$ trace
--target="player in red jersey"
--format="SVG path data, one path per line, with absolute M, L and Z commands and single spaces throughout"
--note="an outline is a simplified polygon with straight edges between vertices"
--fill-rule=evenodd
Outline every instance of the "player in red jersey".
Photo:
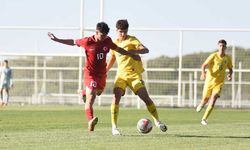
M 137 60 L 141 58 L 119 47 L 113 43 L 111 37 L 107 36 L 109 32 L 109 28 L 107 24 L 103 22 L 101 22 L 96 25 L 96 31 L 95 35 L 76 40 L 70 39 L 61 39 L 57 38 L 54 34 L 49 32 L 48 35 L 52 40 L 64 44 L 73 46 L 76 45 L 85 49 L 86 59 L 86 64 L 84 70 L 84 84 L 86 87 L 86 94 L 85 111 L 86 117 L 88 121 L 88 127 L 89 131 L 94 131 L 94 128 L 98 121 L 98 118 L 93 116 L 93 106 L 96 96 L 101 94 L 106 84 L 106 56 L 110 49 L 113 49 L 118 52 L 124 55 L 128 55 Z

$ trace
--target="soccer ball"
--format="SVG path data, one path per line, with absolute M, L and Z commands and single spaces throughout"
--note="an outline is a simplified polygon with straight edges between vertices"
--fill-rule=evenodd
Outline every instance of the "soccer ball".
M 140 119 L 137 124 L 137 130 L 141 133 L 145 134 L 149 133 L 152 129 L 153 127 L 152 122 L 148 119 L 142 118 L 144 119 Z

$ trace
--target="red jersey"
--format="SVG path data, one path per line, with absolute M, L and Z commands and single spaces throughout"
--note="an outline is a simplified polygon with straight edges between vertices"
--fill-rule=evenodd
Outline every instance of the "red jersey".
M 82 38 L 75 41 L 76 45 L 79 46 L 83 47 L 85 50 L 86 57 L 86 61 L 85 70 L 89 72 L 89 74 L 94 75 L 102 74 L 106 74 L 106 56 L 110 49 L 117 49 L 117 45 L 112 42 L 111 38 L 107 36 L 107 37 L 104 41 L 100 42 L 96 42 L 95 40 L 95 36 L 93 35 L 94 36 Z

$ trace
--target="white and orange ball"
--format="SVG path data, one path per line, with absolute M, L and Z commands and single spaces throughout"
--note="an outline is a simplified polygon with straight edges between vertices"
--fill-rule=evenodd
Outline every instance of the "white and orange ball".
M 152 129 L 153 127 L 152 122 L 148 119 L 142 118 L 144 119 L 140 119 L 137 124 L 137 130 L 141 133 L 145 134 L 149 133 Z

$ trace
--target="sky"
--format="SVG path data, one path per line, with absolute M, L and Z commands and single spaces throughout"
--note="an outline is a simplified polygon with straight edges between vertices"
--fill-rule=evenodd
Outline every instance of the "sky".
M 179 31 L 137 31 L 133 29 L 140 28 L 207 28 L 211 29 L 220 28 L 246 29 L 250 30 L 250 0 L 236 0 L 238 1 L 228 0 L 153 0 L 104 0 L 103 22 L 104 20 L 112 29 L 109 35 L 112 39 L 116 38 L 115 29 L 115 24 L 118 19 L 128 19 L 130 26 L 129 34 L 136 36 L 150 50 L 150 54 L 145 54 L 145 57 L 150 59 L 164 55 L 172 57 L 177 56 L 179 52 Z M 60 38 L 71 39 L 76 39 L 81 38 L 80 30 L 53 30 L 49 29 L 39 30 L 17 30 L 2 28 L 8 26 L 24 26 L 47 27 L 73 27 L 80 28 L 80 4 L 80 0 L 42 0 L 38 1 L 30 0 L 0 0 L 0 53 L 4 52 L 19 53 L 67 53 L 65 54 L 79 53 L 79 48 L 64 45 L 53 42 L 47 36 L 47 32 L 52 32 Z M 233 45 L 250 48 L 250 32 L 228 32 L 184 31 L 183 36 L 183 54 L 197 53 L 203 51 L 213 51 L 216 47 L 217 41 L 222 38 L 227 40 L 228 45 Z M 84 0 L 83 22 L 83 26 L 87 28 L 95 28 L 96 23 L 100 21 L 100 0 Z M 84 32 L 84 36 L 91 36 L 95 32 Z

